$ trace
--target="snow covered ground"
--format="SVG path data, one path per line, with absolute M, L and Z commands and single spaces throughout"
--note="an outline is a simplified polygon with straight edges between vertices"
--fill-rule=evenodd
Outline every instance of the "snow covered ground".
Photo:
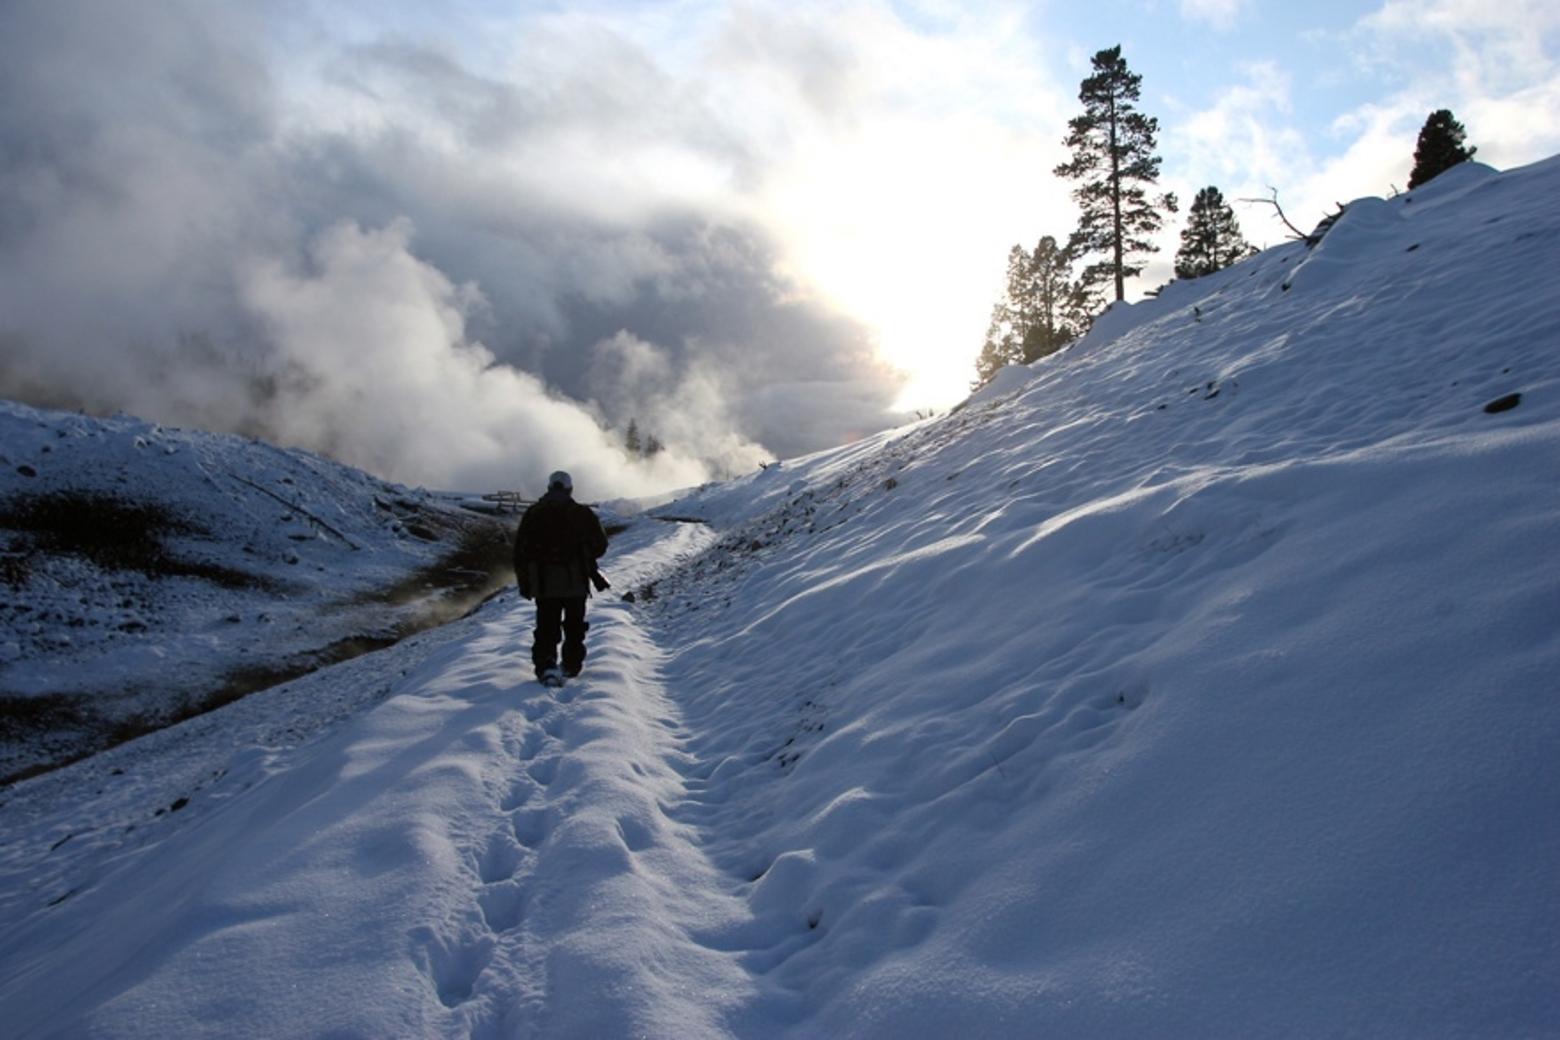
M 0 402 L 0 641 L 0 701 L 12 724 L 0 738 L 0 779 L 97 749 L 126 733 L 140 732 L 370 645 L 380 645 L 475 603 L 493 587 L 491 556 L 505 566 L 508 523 L 480 516 L 451 498 L 387 483 L 307 452 L 282 450 L 247 438 L 172 429 L 130 418 L 100 419 Z
M 0 1019 L 15 1036 L 1560 1036 L 1560 303 L 1552 284 L 1560 253 L 1560 159 L 1502 174 L 1468 163 L 1406 197 L 1356 202 L 1315 250 L 1292 244 L 1105 316 L 1090 337 L 951 415 L 697 492 L 656 512 L 709 523 L 634 522 L 606 562 L 619 593 L 594 602 L 588 672 L 559 692 L 527 682 L 530 609 L 506 592 L 475 615 L 0 792 Z

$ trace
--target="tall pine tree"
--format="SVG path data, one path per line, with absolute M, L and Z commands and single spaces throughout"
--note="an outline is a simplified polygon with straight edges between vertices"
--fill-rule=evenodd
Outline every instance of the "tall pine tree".
M 1081 284 L 1092 294 L 1105 282 L 1113 280 L 1116 301 L 1124 299 L 1124 281 L 1139 274 L 1145 265 L 1134 258 L 1158 251 L 1148 237 L 1161 228 L 1165 214 L 1177 211 L 1174 195 L 1150 196 L 1149 189 L 1157 183 L 1160 159 L 1154 154 L 1158 122 L 1133 107 L 1140 97 L 1141 76 L 1130 72 L 1119 46 L 1098 52 L 1092 59 L 1094 74 L 1082 81 L 1079 97 L 1085 112 L 1069 121 L 1070 133 L 1064 142 L 1072 150 L 1072 160 L 1055 168 L 1055 175 L 1079 182 L 1072 194 L 1080 209 L 1080 221 L 1068 247 L 1078 257 L 1104 253 L 1105 258 L 1084 268 Z
M 1210 186 L 1199 190 L 1189 210 L 1188 223 L 1181 233 L 1181 244 L 1175 259 L 1175 272 L 1178 278 L 1197 278 L 1223 269 L 1249 255 L 1253 250 L 1243 237 L 1233 211 L 1217 187 Z
M 1419 187 L 1447 169 L 1471 158 L 1477 152 L 1477 147 L 1464 147 L 1466 129 L 1453 116 L 1451 110 L 1443 109 L 1430 113 L 1419 134 L 1414 155 L 1414 165 L 1408 181 L 1409 191 Z

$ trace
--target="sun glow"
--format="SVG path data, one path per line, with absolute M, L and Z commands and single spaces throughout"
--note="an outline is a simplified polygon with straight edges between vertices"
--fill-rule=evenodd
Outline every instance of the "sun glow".
M 745 110 L 771 113 L 755 123 L 782 127 L 775 159 L 754 202 L 760 218 L 783 244 L 787 273 L 871 329 L 881 359 L 906 377 L 897 405 L 901 410 L 947 407 L 967 395 L 992 304 L 999 296 L 1008 248 L 1035 229 L 1066 225 L 1065 195 L 1037 190 L 1060 157 L 1058 127 L 1064 104 L 1030 55 L 1012 53 L 1013 27 L 996 20 L 972 20 L 940 35 L 920 36 L 896 21 L 876 17 L 870 25 L 841 26 L 835 36 L 855 42 L 849 76 L 832 85 L 828 112 L 774 111 L 775 96 L 760 89 L 741 95 Z
M 907 377 L 897 406 L 904 410 L 950 406 L 967 395 L 990 308 L 999 292 L 1006 252 L 1024 221 L 1015 220 L 1005 200 L 1022 194 L 1023 174 L 1035 164 L 1025 148 L 994 127 L 970 127 L 936 147 L 925 139 L 925 127 L 882 122 L 847 142 L 831 142 L 827 152 L 814 152 L 767 200 L 787 244 L 792 275 L 822 291 L 834 303 L 874 331 L 881 358 Z M 972 164 L 964 155 L 1004 155 L 1009 162 Z

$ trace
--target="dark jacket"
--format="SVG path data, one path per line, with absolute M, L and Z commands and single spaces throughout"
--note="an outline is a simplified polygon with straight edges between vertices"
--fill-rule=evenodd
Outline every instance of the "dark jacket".
M 606 551 L 608 542 L 599 520 L 589 507 L 575 502 L 568 492 L 554 488 L 526 510 L 518 527 L 514 547 L 514 565 L 521 594 L 524 598 L 583 598 L 590 594 L 590 575 L 595 570 L 596 562 Z

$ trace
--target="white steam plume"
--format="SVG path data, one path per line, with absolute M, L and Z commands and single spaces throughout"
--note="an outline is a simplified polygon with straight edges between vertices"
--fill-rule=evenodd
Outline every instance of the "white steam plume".
M 687 363 L 680 372 L 671 353 L 624 330 L 595 345 L 587 384 L 594 398 L 608 415 L 636 419 L 642 432 L 659 440 L 669 451 L 706 460 L 716 472 L 727 474 L 750 470 L 770 457 L 767 451 L 740 435 L 726 403 L 730 396 L 718 372 L 706 365 Z M 686 351 L 684 357 L 699 357 L 698 351 Z
M 267 330 L 276 352 L 278 389 L 263 422 L 285 442 L 326 450 L 339 459 L 394 479 L 431 486 L 470 488 L 518 487 L 535 492 L 551 469 L 569 468 L 586 497 L 633 496 L 700 482 L 710 475 L 705 465 L 673 444 L 651 464 L 633 464 L 584 406 L 549 394 L 537 377 L 496 362 L 488 349 L 465 338 L 466 316 L 484 303 L 475 286 L 458 286 L 409 251 L 410 222 L 400 219 L 377 231 L 342 222 L 322 233 L 309 248 L 310 270 L 296 273 L 275 260 L 256 261 L 240 280 L 241 298 Z

